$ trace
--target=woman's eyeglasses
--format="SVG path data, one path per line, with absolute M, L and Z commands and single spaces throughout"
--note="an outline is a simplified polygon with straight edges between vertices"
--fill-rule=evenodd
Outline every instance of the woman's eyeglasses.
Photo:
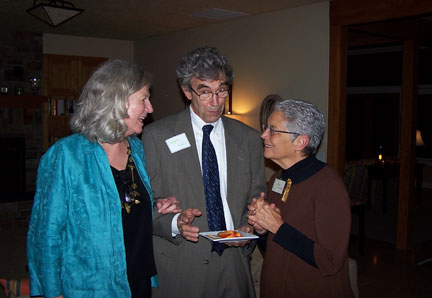
M 265 132 L 268 128 L 270 132 L 270 135 L 273 135 L 275 133 L 283 133 L 296 135 L 300 135 L 300 133 L 286 131 L 278 130 L 274 129 L 274 127 L 263 124 L 261 126 L 262 132 Z

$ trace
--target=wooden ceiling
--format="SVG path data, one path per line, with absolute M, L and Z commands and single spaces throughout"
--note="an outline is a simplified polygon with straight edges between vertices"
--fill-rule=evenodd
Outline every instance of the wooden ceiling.
M 425 46 L 432 46 L 432 16 L 423 15 L 414 17 L 399 19 L 363 24 L 349 26 L 349 46 L 350 48 L 375 44 L 399 43 L 405 40 L 414 40 Z

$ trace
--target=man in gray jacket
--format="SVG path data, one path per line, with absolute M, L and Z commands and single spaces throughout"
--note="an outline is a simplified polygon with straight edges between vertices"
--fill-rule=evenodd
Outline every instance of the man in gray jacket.
M 247 223 L 247 206 L 253 197 L 257 197 L 266 190 L 265 171 L 261 139 L 257 131 L 240 122 L 223 116 L 225 101 L 229 96 L 232 83 L 233 73 L 230 63 L 215 48 L 204 46 L 187 53 L 181 60 L 177 72 L 180 87 L 191 104 L 183 111 L 146 126 L 143 135 L 143 139 L 147 162 L 147 169 L 155 197 L 176 196 L 183 211 L 179 214 L 156 215 L 154 221 L 154 248 L 160 288 L 153 289 L 153 297 L 167 298 L 172 297 L 198 298 L 202 297 L 227 298 L 255 297 L 254 286 L 250 270 L 250 259 L 251 245 L 247 242 L 213 245 L 209 240 L 199 237 L 198 233 L 213 230 L 240 230 L 246 232 L 253 232 L 253 228 Z

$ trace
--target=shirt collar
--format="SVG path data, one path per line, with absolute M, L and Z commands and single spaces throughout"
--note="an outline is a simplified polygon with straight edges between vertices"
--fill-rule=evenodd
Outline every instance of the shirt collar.
M 211 131 L 217 133 L 222 129 L 223 124 L 222 123 L 222 119 L 220 118 L 215 122 L 211 123 L 207 123 L 200 118 L 193 110 L 191 104 L 190 107 L 190 112 L 192 125 L 194 129 L 195 132 L 200 132 L 202 135 L 202 127 L 209 124 L 214 126 L 214 129 Z

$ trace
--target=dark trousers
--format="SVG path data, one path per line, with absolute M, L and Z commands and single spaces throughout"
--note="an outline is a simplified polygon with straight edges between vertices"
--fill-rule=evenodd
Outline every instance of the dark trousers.
M 132 298 L 151 298 L 151 280 L 149 279 L 144 279 L 146 280 L 132 281 L 134 282 L 129 281 L 131 291 L 132 295 Z

